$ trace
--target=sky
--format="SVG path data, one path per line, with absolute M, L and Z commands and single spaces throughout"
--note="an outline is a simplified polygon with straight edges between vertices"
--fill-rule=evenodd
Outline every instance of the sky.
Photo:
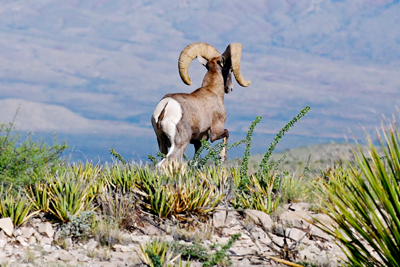
M 264 117 L 257 126 L 253 139 L 252 153 L 265 153 L 277 132 L 306 106 L 311 106 L 310 112 L 287 133 L 278 145 L 278 150 L 332 142 L 345 142 L 345 137 L 365 141 L 365 132 L 372 134 L 383 118 L 397 114 L 400 92 L 400 5 L 399 1 L 379 0 L 252 0 L 245 1 L 187 0 L 139 0 L 135 1 L 89 0 L 1 0 L 0 5 L 0 123 L 13 122 L 19 133 L 33 133 L 36 139 L 43 138 L 51 144 L 54 132 L 59 141 L 65 140 L 71 148 L 68 152 L 72 160 L 94 160 L 111 161 L 110 148 L 116 149 L 126 160 L 146 161 L 149 153 L 155 155 L 158 149 L 150 118 L 157 103 L 167 93 L 193 91 L 200 86 L 206 70 L 195 60 L 190 66 L 191 86 L 184 85 L 178 74 L 177 63 L 180 52 L 192 42 L 207 42 L 221 52 L 231 43 L 241 43 L 243 47 L 241 68 L 243 76 L 253 83 L 245 89 L 234 82 L 234 91 L 224 97 L 227 114 L 226 128 L 230 131 L 230 143 L 243 139 L 252 121 L 258 116 Z M 228 152 L 229 158 L 240 157 L 244 148 L 239 147 Z M 190 157 L 194 151 L 190 149 L 186 152 Z

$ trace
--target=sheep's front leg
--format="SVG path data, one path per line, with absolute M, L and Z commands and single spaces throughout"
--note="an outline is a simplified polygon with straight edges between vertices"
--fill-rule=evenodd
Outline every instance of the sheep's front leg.
M 226 146 L 228 141 L 229 135 L 229 131 L 226 129 L 224 129 L 222 133 L 219 135 L 211 134 L 211 139 L 210 137 L 211 142 L 212 142 L 219 139 L 223 138 L 223 142 L 224 146 L 221 151 L 220 154 L 220 160 L 222 164 L 226 159 L 227 157 L 227 148 Z
M 220 160 L 222 164 L 226 159 L 227 157 L 227 142 L 228 138 L 226 137 L 224 137 L 223 140 L 224 147 L 222 149 L 220 153 Z

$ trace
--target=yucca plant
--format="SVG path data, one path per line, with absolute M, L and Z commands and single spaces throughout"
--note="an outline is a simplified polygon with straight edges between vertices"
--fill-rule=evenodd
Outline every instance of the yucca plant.
M 165 177 L 156 175 L 155 173 L 150 173 L 145 171 L 136 185 L 138 190 L 135 190 L 141 198 L 141 204 L 145 210 L 146 210 L 157 215 L 161 218 L 165 218 L 171 215 L 173 211 L 172 210 L 173 203 L 176 199 L 174 194 L 167 190 L 168 185 Z
M 135 187 L 135 183 L 138 177 L 138 170 L 139 168 L 133 165 L 129 164 L 124 164 L 118 163 L 120 164 L 114 164 L 111 166 L 107 164 L 104 167 L 102 173 L 103 180 L 108 187 L 114 189 L 122 188 L 122 193 L 126 193 L 132 191 Z
M 0 217 L 5 218 L 10 217 L 15 227 L 17 227 L 22 225 L 32 217 L 38 213 L 38 211 L 32 211 L 32 206 L 27 200 L 25 196 L 15 195 L 11 192 L 12 189 L 11 185 L 7 192 L 3 192 L 3 188 L 1 188 L 0 193 Z
M 224 196 L 218 189 L 217 185 L 209 180 L 209 177 L 201 175 L 198 171 L 191 170 L 184 172 L 170 172 L 174 175 L 171 176 L 143 171 L 137 184 L 137 192 L 141 197 L 141 204 L 145 210 L 157 215 L 161 218 L 166 218 L 172 216 L 181 220 L 187 220 L 194 216 L 201 219 L 205 219 L 212 214 L 213 210 L 222 200 Z
M 297 202 L 306 201 L 312 198 L 313 193 L 311 192 L 312 188 L 312 182 L 307 178 L 303 175 L 297 176 L 294 174 L 285 173 L 282 177 L 281 187 L 278 193 L 280 194 L 280 202 L 282 203 Z
M 329 181 L 325 182 L 322 190 L 319 194 L 324 201 L 325 208 L 323 210 L 333 221 L 333 225 L 329 225 L 323 222 L 318 222 L 317 225 L 336 240 L 345 251 L 350 266 L 400 266 L 400 141 L 400 134 L 395 121 L 388 128 L 382 123 L 382 130 L 383 138 L 378 131 L 378 140 L 383 151 L 383 157 L 379 156 L 373 142 L 368 137 L 369 149 L 369 155 L 365 155 L 359 146 L 358 153 L 355 153 L 357 166 L 347 165 L 347 171 L 338 172 L 329 177 Z
M 237 191 L 237 198 L 234 204 L 235 207 L 238 208 L 253 209 L 262 211 L 269 214 L 275 211 L 279 203 L 279 194 L 276 193 L 276 182 L 282 177 L 275 172 L 271 170 L 263 175 L 258 174 L 254 174 L 249 177 L 249 184 L 246 185 L 247 189 L 246 191 Z
M 180 253 L 174 257 L 173 250 L 169 244 L 165 241 L 157 240 L 157 239 L 145 244 L 144 248 L 140 245 L 141 252 L 140 256 L 142 260 L 147 266 L 154 267 L 169 267 L 176 266 L 174 263 L 180 258 L 178 265 L 180 267 L 184 266 L 180 257 Z M 190 262 L 187 262 L 185 267 L 190 267 Z
M 103 177 L 100 176 L 103 172 L 103 168 L 101 165 L 97 164 L 95 165 L 91 162 L 87 162 L 84 164 L 80 162 L 76 164 L 72 164 L 69 169 L 73 172 L 75 177 L 80 180 L 82 180 L 91 185 L 88 189 L 89 190 L 88 195 L 90 197 L 94 197 L 96 196 L 103 191 L 105 187 L 105 183 Z
M 41 182 L 37 182 L 35 185 L 31 185 L 26 188 L 25 189 L 25 194 L 29 200 L 32 205 L 32 209 L 36 211 L 41 211 L 45 213 L 51 212 L 50 211 L 50 200 L 48 191 L 48 187 L 45 183 Z
M 204 170 L 198 171 L 193 175 L 199 176 L 199 179 L 206 181 L 211 185 L 215 185 L 219 193 L 224 195 L 226 196 L 233 190 L 234 184 L 234 183 L 231 176 L 230 177 L 231 171 L 231 170 L 225 167 L 217 166 L 208 166 L 203 169 Z
M 81 177 L 77 177 L 72 173 L 67 171 L 50 178 L 47 184 L 47 189 L 50 201 L 50 212 L 64 223 L 70 221 L 70 215 L 77 216 L 84 211 L 90 211 L 94 209 L 92 202 L 94 197 L 91 193 L 91 183 L 85 180 Z

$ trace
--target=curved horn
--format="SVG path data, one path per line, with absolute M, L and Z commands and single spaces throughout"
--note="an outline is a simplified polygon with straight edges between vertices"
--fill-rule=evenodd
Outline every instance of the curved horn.
M 231 43 L 226 49 L 223 55 L 226 58 L 231 58 L 231 62 L 232 68 L 235 78 L 240 85 L 244 87 L 250 86 L 251 82 L 246 80 L 245 80 L 241 74 L 240 68 L 242 45 L 238 43 Z
M 212 46 L 208 44 L 204 43 L 194 43 L 189 45 L 181 52 L 178 63 L 180 77 L 185 84 L 189 85 L 191 84 L 191 80 L 189 77 L 188 72 L 189 66 L 193 59 L 197 57 L 197 55 L 200 55 L 208 60 L 212 59 L 214 57 L 222 55 Z

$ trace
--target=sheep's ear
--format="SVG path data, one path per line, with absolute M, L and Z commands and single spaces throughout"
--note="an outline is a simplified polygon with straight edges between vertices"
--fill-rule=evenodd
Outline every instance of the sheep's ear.
M 208 61 L 207 59 L 199 55 L 197 55 L 197 58 L 200 63 L 205 66 L 207 65 Z

